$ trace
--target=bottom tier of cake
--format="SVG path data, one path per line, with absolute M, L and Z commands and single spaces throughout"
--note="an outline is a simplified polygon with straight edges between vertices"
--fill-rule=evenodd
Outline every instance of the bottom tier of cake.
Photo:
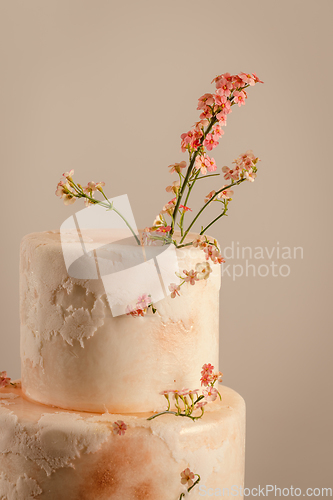
M 244 476 L 245 407 L 243 399 L 234 391 L 225 387 L 221 388 L 222 402 L 216 401 L 206 406 L 204 417 L 194 422 L 186 417 L 163 415 L 148 421 L 149 414 L 101 414 L 69 411 L 36 403 L 26 400 L 19 386 L 0 389 L 0 499 L 6 500 L 179 500 L 183 491 L 189 500 L 197 500 L 204 497 L 224 495 L 233 495 L 242 491 Z M 200 477 L 200 482 L 188 493 L 189 484 L 181 485 L 181 472 L 188 468 Z M 117 423 L 122 420 L 126 426 L 125 433 Z

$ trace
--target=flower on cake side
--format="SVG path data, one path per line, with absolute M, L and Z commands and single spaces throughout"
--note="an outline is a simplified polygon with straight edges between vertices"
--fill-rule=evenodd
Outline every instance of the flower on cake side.
M 127 426 L 124 421 L 120 420 L 117 421 L 113 423 L 113 433 L 117 435 L 124 435 L 126 430 L 127 430 Z
M 5 371 L 1 371 L 0 374 L 0 388 L 5 388 L 9 386 L 17 387 L 18 385 L 17 383 L 11 382 L 11 378 L 7 376 L 7 372 Z
M 164 414 L 171 414 L 177 416 L 188 417 L 194 421 L 200 419 L 204 414 L 204 406 L 211 402 L 215 401 L 218 396 L 222 400 L 221 394 L 219 392 L 214 386 L 216 382 L 222 383 L 222 378 L 223 374 L 220 372 L 214 372 L 214 366 L 209 363 L 203 365 L 201 373 L 201 386 L 203 386 L 202 393 L 203 394 L 199 395 L 199 389 L 192 390 L 188 389 L 174 390 L 166 390 L 159 393 L 166 398 L 168 405 L 166 410 L 158 413 L 149 417 L 147 420 L 151 420 Z M 175 408 L 175 410 L 171 410 L 171 403 Z M 202 411 L 198 416 L 197 410 Z
M 189 492 L 198 484 L 201 479 L 199 474 L 194 473 L 188 468 L 186 468 L 186 469 L 182 471 L 180 475 L 181 477 L 181 484 L 187 486 L 187 492 Z M 179 500 L 181 500 L 184 496 L 185 498 L 185 493 L 181 493 Z M 197 479 L 194 478 L 197 476 Z
M 156 309 L 153 304 L 151 299 L 151 295 L 149 294 L 144 294 L 140 296 L 139 296 L 135 305 L 134 306 L 130 305 L 127 306 L 126 310 L 126 314 L 135 317 L 142 317 L 146 315 L 149 309 L 151 309 L 152 313 L 154 314 L 156 313 Z

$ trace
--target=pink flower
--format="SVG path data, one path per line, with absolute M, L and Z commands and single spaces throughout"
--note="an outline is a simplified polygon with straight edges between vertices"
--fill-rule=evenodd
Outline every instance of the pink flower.
M 238 166 L 234 169 L 230 169 L 229 167 L 225 166 L 223 167 L 222 168 L 222 172 L 224 172 L 224 177 L 226 180 L 230 179 L 234 180 L 238 180 L 240 178 L 241 170 Z
M 250 74 L 243 73 L 239 73 L 237 76 L 246 84 L 250 84 L 248 85 L 253 86 L 255 85 L 255 81 L 253 76 Z
M 169 289 L 171 293 L 171 298 L 175 298 L 178 294 L 178 296 L 180 295 L 179 290 L 180 292 L 180 286 L 174 283 L 172 283 L 169 285 Z
M 207 244 L 204 236 L 200 235 L 194 241 L 193 239 L 193 243 L 192 243 L 195 248 L 198 247 L 202 248 L 206 246 L 207 246 Z
M 194 390 L 190 390 L 189 393 L 190 396 L 198 396 L 199 390 L 200 389 L 196 389 Z
M 161 233 L 167 233 L 171 230 L 171 226 L 170 225 L 168 226 L 160 226 L 155 229 L 156 232 Z
M 265 83 L 259 79 L 256 74 L 257 73 L 252 73 L 254 79 L 256 83 Z
M 159 394 L 161 395 L 168 396 L 170 392 L 169 390 L 163 390 L 165 391 L 161 391 Z
M 186 389 L 184 388 L 179 391 L 178 390 L 178 394 L 181 396 L 184 396 L 189 395 L 189 389 Z
M 210 151 L 218 145 L 219 143 L 211 133 L 207 134 L 203 142 L 203 146 L 206 147 L 207 150 Z
M 222 111 L 220 112 L 216 115 L 216 117 L 218 120 L 220 125 L 222 126 L 226 126 L 226 119 L 227 115 Z M 231 110 L 230 111 L 231 113 Z
M 212 376 L 212 375 L 207 372 L 205 372 L 202 376 L 200 380 L 202 386 L 207 386 L 213 381 Z
M 136 306 L 140 309 L 144 309 L 148 307 L 151 303 L 151 296 L 146 294 L 142 294 L 144 295 L 138 297 L 138 300 Z
M 204 389 L 203 390 L 203 394 L 205 398 L 206 401 L 210 402 L 216 400 L 218 393 L 217 389 L 214 389 L 216 388 L 210 386 Z
M 208 106 L 213 106 L 214 102 L 214 98 L 212 94 L 208 93 L 205 94 L 199 98 L 198 102 L 198 106 L 197 109 L 199 110 L 208 108 L 206 107 Z
M 201 173 L 206 176 L 207 171 L 212 172 L 214 172 L 217 168 L 214 158 L 210 158 L 208 155 L 204 154 L 205 155 L 198 155 L 195 161 L 195 163 L 194 167 L 196 170 L 201 169 Z
M 241 105 L 245 105 L 245 99 L 246 93 L 243 91 L 235 91 L 234 94 L 234 102 L 238 104 L 239 108 Z
M 214 260 L 215 254 L 215 247 L 214 249 L 213 245 L 209 245 L 203 249 L 206 255 L 206 260 L 209 260 L 210 257 L 213 261 Z
M 214 136 L 216 139 L 220 137 L 224 134 L 224 131 L 222 131 L 220 124 L 215 124 L 217 125 L 213 126 L 213 132 Z
M 130 315 L 134 317 L 144 316 L 146 312 L 146 309 L 138 308 L 139 307 L 134 307 L 130 305 L 129 304 L 126 308 L 126 311 L 125 311 L 127 315 Z
M 127 430 L 127 425 L 121 420 L 119 420 L 113 423 L 113 432 L 118 435 L 124 435 L 126 430 Z
M 68 172 L 63 173 L 63 177 L 65 177 L 67 179 L 71 180 L 73 175 L 74 175 L 74 170 L 72 169 Z
M 201 375 L 202 374 L 203 376 L 206 372 L 207 373 L 210 375 L 213 373 L 214 367 L 214 366 L 209 363 L 208 364 L 204 364 L 202 367 Z
M 221 108 L 221 112 L 226 115 L 230 113 L 231 111 L 231 106 L 230 101 L 225 95 L 221 95 L 218 93 L 216 93 L 214 97 L 216 105 Z
M 167 214 L 172 215 L 174 210 L 176 197 L 174 199 L 170 201 L 162 208 L 161 213 L 169 213 Z
M 181 143 L 181 151 L 184 152 L 188 149 L 193 150 L 191 151 L 197 150 L 200 144 L 199 140 L 203 134 L 202 130 L 197 128 L 196 128 L 194 129 L 193 129 L 188 132 L 181 135 L 182 142 Z
M 204 200 L 205 204 L 206 203 L 210 200 L 212 203 L 213 199 L 214 195 L 215 197 L 216 192 L 217 191 L 213 190 L 211 192 L 207 194 Z
M 11 384 L 10 383 L 11 378 L 9 377 L 7 377 L 7 373 L 6 371 L 2 371 L 1 373 L 0 371 L 0 388 L 4 388 Z
M 186 168 L 186 161 L 181 161 L 180 163 L 176 163 L 168 166 L 169 170 L 170 168 L 170 173 L 171 173 L 175 172 L 180 173 L 182 169 Z
M 185 275 L 185 277 L 183 278 L 185 282 L 189 282 L 192 285 L 194 285 L 196 280 L 197 281 L 198 281 L 197 274 L 197 272 L 193 270 L 187 271 L 188 270 L 183 270 L 183 272 Z
M 219 198 L 229 199 L 233 196 L 234 192 L 234 191 L 229 188 L 227 189 L 222 191 L 216 196 Z M 221 190 L 223 187 L 227 187 L 226 186 L 222 186 Z
M 166 191 L 169 192 L 174 192 L 176 194 L 178 193 L 180 185 L 180 180 L 177 180 L 173 182 L 172 185 L 166 187 Z
M 231 82 L 226 79 L 222 77 L 216 84 L 217 89 L 216 93 L 222 96 L 223 95 L 227 97 L 230 96 L 233 86 Z
M 248 181 L 253 182 L 255 179 L 257 174 L 251 169 L 249 170 L 247 170 L 244 172 L 244 176 Z
M 189 468 L 186 468 L 185 470 L 181 472 L 181 484 L 186 485 L 189 487 L 193 486 L 194 482 L 195 476 L 193 472 L 191 472 Z

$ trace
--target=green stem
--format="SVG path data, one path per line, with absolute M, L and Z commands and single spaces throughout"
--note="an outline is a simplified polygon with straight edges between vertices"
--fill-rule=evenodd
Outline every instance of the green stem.
M 112 206 L 113 207 L 108 210 L 112 210 L 116 212 L 114 213 L 118 213 L 116 214 L 121 217 L 121 218 L 125 223 L 132 233 L 136 240 L 138 245 L 140 246 L 141 244 L 139 239 L 130 225 L 123 215 L 116 209 Z
M 176 204 L 173 212 L 172 219 L 172 223 L 171 227 L 170 236 L 173 234 L 177 215 L 180 203 L 182 197 L 186 186 L 190 177 L 194 164 L 197 155 L 199 151 L 199 147 L 194 153 L 191 159 L 190 165 L 189 166 L 182 186 L 178 194 Z M 217 120 L 215 114 L 211 119 L 211 121 L 203 135 L 200 140 L 200 144 L 201 146 L 206 136 L 209 132 Z
M 204 210 L 210 203 L 213 199 L 215 197 L 221 192 L 230 188 L 236 185 L 238 185 L 245 180 L 247 179 L 243 178 L 236 182 L 233 182 L 229 185 L 222 188 L 215 193 L 215 195 L 210 198 L 203 206 L 192 221 L 187 229 L 184 234 L 179 243 L 182 243 L 185 238 L 192 227 L 198 218 Z M 212 224 L 210 224 L 206 227 L 208 227 Z M 199 233 L 202 234 L 202 231 Z M 220 217 L 221 216 L 217 217 L 220 218 Z

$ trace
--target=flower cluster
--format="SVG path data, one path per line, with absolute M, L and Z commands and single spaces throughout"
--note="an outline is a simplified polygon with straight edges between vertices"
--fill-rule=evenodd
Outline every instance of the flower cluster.
M 222 169 L 224 173 L 224 177 L 226 180 L 239 181 L 245 179 L 251 182 L 253 182 L 256 176 L 257 169 L 256 164 L 260 159 L 254 155 L 252 150 L 248 150 L 247 152 L 241 155 L 236 159 L 232 162 L 235 164 L 235 167 L 231 169 L 225 165 Z
M 127 425 L 121 420 L 119 420 L 113 423 L 113 433 L 117 435 L 124 435 L 126 430 L 127 430 Z
M 151 300 L 151 295 L 144 294 L 141 296 L 139 296 L 137 301 L 134 307 L 130 305 L 127 306 L 126 310 L 126 314 L 135 317 L 141 317 L 145 316 L 149 309 L 151 308 L 152 312 L 156 314 L 156 309 L 155 309 Z
M 95 191 L 99 191 L 105 196 L 102 189 L 105 184 L 104 182 L 100 182 L 96 183 L 92 181 L 88 182 L 87 186 L 83 187 L 79 184 L 76 184 L 73 180 L 74 171 L 73 169 L 63 174 L 62 178 L 58 184 L 55 194 L 63 200 L 65 205 L 69 205 L 74 203 L 77 198 L 84 198 L 85 204 L 87 206 L 98 203 L 93 197 Z
M 6 371 L 2 371 L 1 373 L 0 371 L 0 388 L 4 388 L 10 385 L 14 385 L 15 384 L 11 383 L 11 378 L 7 376 L 7 372 Z
M 221 395 L 217 389 L 214 386 L 216 382 L 222 382 L 222 373 L 218 372 L 214 373 L 214 366 L 210 364 L 204 364 L 201 373 L 201 384 L 204 388 L 201 395 L 199 395 L 199 389 L 192 390 L 188 389 L 174 390 L 165 390 L 160 393 L 162 395 L 166 398 L 168 405 L 167 409 L 148 418 L 149 421 L 165 413 L 191 418 L 193 421 L 203 417 L 204 411 L 204 406 L 211 402 L 216 400 L 217 396 L 221 399 Z M 193 415 L 194 411 L 201 409 L 201 415 Z M 172 402 L 176 410 L 176 411 L 170 410 Z
M 168 202 L 162 209 L 160 214 L 168 214 L 171 218 L 171 224 L 170 236 L 174 232 L 177 213 L 181 216 L 179 225 L 182 237 L 188 233 L 189 227 L 184 234 L 183 224 L 185 212 L 184 207 L 187 207 L 187 202 L 194 183 L 201 178 L 220 174 L 211 174 L 217 170 L 215 159 L 210 157 L 207 153 L 213 150 L 219 143 L 220 139 L 224 133 L 222 129 L 227 123 L 227 117 L 232 111 L 232 106 L 236 105 L 240 106 L 244 105 L 247 98 L 247 93 L 245 89 L 258 83 L 264 83 L 254 74 L 239 73 L 235 75 L 224 73 L 213 79 L 216 88 L 214 93 L 206 93 L 199 98 L 197 108 L 200 112 L 200 118 L 188 132 L 181 134 L 181 151 L 189 153 L 189 163 L 188 168 L 185 160 L 168 166 L 170 173 L 178 173 L 179 179 L 165 189 L 169 192 L 173 191 L 176 195 L 176 202 Z M 230 199 L 233 193 L 227 192 L 220 191 L 216 194 L 218 198 Z M 254 171 L 249 168 L 243 173 L 248 180 L 253 180 Z M 187 193 L 184 205 L 181 205 L 181 199 L 187 188 Z M 186 173 L 182 173 L 187 169 Z

